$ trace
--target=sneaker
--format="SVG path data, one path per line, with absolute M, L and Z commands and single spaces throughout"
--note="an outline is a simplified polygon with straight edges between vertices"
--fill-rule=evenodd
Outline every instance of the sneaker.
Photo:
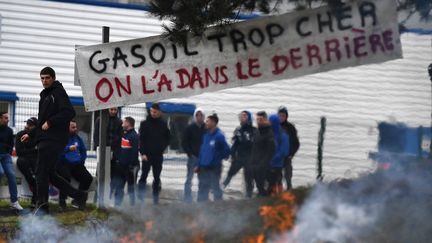
M 15 209 L 20 211 L 24 209 L 23 208 L 19 203 L 18 201 L 11 203 L 11 207 Z
M 81 196 L 78 198 L 72 200 L 71 205 L 71 206 L 80 210 L 85 210 L 87 198 L 88 194 L 85 192 L 83 192 Z

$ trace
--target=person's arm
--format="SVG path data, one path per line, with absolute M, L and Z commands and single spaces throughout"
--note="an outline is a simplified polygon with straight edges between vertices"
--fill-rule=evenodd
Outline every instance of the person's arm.
M 192 156 L 193 152 L 191 142 L 191 130 L 190 126 L 188 126 L 183 133 L 182 140 L 182 147 L 184 151 L 187 155 L 188 157 Z
M 139 153 L 139 136 L 136 134 L 133 135 L 130 140 L 131 144 L 131 158 L 132 162 L 131 166 L 134 167 L 140 164 L 138 159 Z
M 84 164 L 87 157 L 87 150 L 83 141 L 81 137 L 77 136 L 78 138 L 78 149 L 80 153 L 81 159 L 81 163 Z
M 21 140 L 21 137 L 26 133 L 21 132 L 17 134 L 15 142 L 15 147 L 17 156 L 21 157 L 26 155 L 26 150 L 24 144 Z
M 48 126 L 51 127 L 57 126 L 59 124 L 64 124 L 69 122 L 75 117 L 75 113 L 74 109 L 71 104 L 69 99 L 68 96 L 64 90 L 65 89 L 57 89 L 53 94 L 56 102 L 59 109 L 59 112 L 52 116 L 47 119 Z
M 292 157 L 296 154 L 300 146 L 300 144 L 299 139 L 297 134 L 297 130 L 293 124 L 293 134 L 291 134 L 289 138 L 290 140 L 290 149 L 289 156 Z
M 237 153 L 238 143 L 238 139 L 236 135 L 238 130 L 238 128 L 236 128 L 233 134 L 232 140 L 232 144 L 231 151 L 232 160 L 236 160 L 237 158 Z
M 165 151 L 165 149 L 169 146 L 170 142 L 170 138 L 171 134 L 167 124 L 165 123 L 164 127 L 165 129 L 165 137 L 164 135 L 165 142 L 163 151 Z
M 145 141 L 146 137 L 145 126 L 146 126 L 145 121 L 144 121 L 140 123 L 139 132 L 139 151 L 141 155 L 146 155 L 146 146 Z

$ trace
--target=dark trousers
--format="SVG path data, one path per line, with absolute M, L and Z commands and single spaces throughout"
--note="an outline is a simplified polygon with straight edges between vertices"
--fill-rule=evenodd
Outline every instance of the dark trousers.
M 58 144 L 58 142 L 50 141 L 44 141 L 38 144 L 38 156 L 36 172 L 37 202 L 38 206 L 42 206 L 44 209 L 48 209 L 48 196 L 49 182 L 62 191 L 68 195 L 75 199 L 81 199 L 85 197 L 85 194 L 81 191 L 71 186 L 69 182 L 57 173 L 56 166 L 64 147 L 64 144 Z
M 137 173 L 137 169 L 135 169 L 139 167 L 132 167 L 120 165 L 116 165 L 114 169 L 116 173 L 113 175 L 114 189 L 115 206 L 119 206 L 122 204 L 124 196 L 124 189 L 126 182 L 128 185 L 128 189 L 129 201 L 131 205 L 135 205 L 135 186 Z
M 255 166 L 253 167 L 252 168 L 253 179 L 255 182 L 256 186 L 258 190 L 258 196 L 266 196 L 268 195 L 268 191 L 266 188 L 266 184 L 268 184 L 267 178 L 268 176 L 268 167 L 262 166 Z
M 228 171 L 227 176 L 223 183 L 226 187 L 229 184 L 232 178 L 233 177 L 237 174 L 244 165 L 243 161 L 239 160 L 233 160 L 231 163 L 230 167 Z
M 138 185 L 138 197 L 140 200 L 144 200 L 148 174 L 150 172 L 150 168 L 152 171 L 154 180 L 153 181 L 152 187 L 153 191 L 153 196 L 155 197 L 159 197 L 159 194 L 161 190 L 161 184 L 160 175 L 162 170 L 163 156 L 161 155 L 148 155 L 148 160 L 146 161 L 142 161 L 142 172 Z
M 18 156 L 17 162 L 17 166 L 20 171 L 23 175 L 28 184 L 31 191 L 33 195 L 32 198 L 32 203 L 36 203 L 36 182 L 35 178 L 36 162 L 36 158 L 34 159 L 19 157 Z
M 246 192 L 246 197 L 251 198 L 252 196 L 253 191 L 254 187 L 254 177 L 253 170 L 250 165 L 246 164 L 245 164 L 243 169 L 244 171 L 245 186 Z
M 59 175 L 65 179 L 66 181 L 70 182 L 72 178 L 78 181 L 79 185 L 78 189 L 82 191 L 87 191 L 89 188 L 92 182 L 93 178 L 92 176 L 83 164 L 73 164 L 62 162 L 58 164 L 58 166 L 57 171 Z M 64 204 L 67 197 L 66 193 L 61 190 L 60 189 L 59 201 L 62 205 L 63 202 Z
M 281 192 L 282 188 L 282 168 L 271 168 L 268 173 L 268 177 L 267 179 L 269 183 L 268 188 L 268 192 L 271 194 L 276 194 Z
M 199 202 L 208 201 L 209 199 L 209 194 L 210 190 L 212 191 L 214 198 L 214 200 L 222 200 L 223 194 L 223 193 L 220 187 L 220 181 L 222 169 L 222 166 L 216 166 L 218 167 L 208 168 L 200 168 L 198 175 L 199 182 L 198 189 L 198 196 L 197 201 Z
M 285 182 L 286 180 L 287 190 L 293 189 L 292 188 L 292 169 L 293 171 L 292 163 L 292 159 L 288 158 L 286 158 L 285 163 L 284 169 L 283 167 Z

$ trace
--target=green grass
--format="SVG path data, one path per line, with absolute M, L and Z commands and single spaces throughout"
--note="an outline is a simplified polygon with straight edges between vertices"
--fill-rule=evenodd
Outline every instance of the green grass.
M 92 220 L 104 221 L 108 219 L 109 215 L 109 211 L 101 209 L 96 208 L 95 204 L 88 204 L 85 210 L 81 211 L 70 207 L 64 212 L 60 212 L 58 205 L 54 203 L 50 203 L 50 215 L 56 219 L 59 224 L 67 228 L 72 227 L 78 227 L 84 225 L 87 221 Z M 10 201 L 5 199 L 6 200 L 0 200 L 0 243 L 2 239 L 9 239 L 13 238 L 16 233 L 19 229 L 20 218 L 21 219 L 27 215 L 25 214 L 19 215 L 13 212 L 15 211 L 10 207 Z M 25 209 L 28 213 L 31 213 L 29 209 L 30 207 L 30 200 L 20 200 L 20 203 Z

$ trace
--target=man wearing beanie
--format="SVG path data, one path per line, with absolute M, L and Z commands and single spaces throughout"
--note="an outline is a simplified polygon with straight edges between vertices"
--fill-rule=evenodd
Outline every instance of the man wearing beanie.
M 25 129 L 17 133 L 16 138 L 15 145 L 17 157 L 17 166 L 23 175 L 28 184 L 30 189 L 32 193 L 31 206 L 34 208 L 36 205 L 36 187 L 35 174 L 37 159 L 36 140 L 34 137 L 29 139 L 25 142 L 21 141 L 22 135 L 30 133 L 37 127 L 37 117 L 30 117 L 26 122 Z
M 281 106 L 280 108 L 279 106 L 278 112 L 280 123 L 283 130 L 288 134 L 289 138 L 289 153 L 285 160 L 285 163 L 283 171 L 287 186 L 287 190 L 288 190 L 292 189 L 292 185 L 291 181 L 292 177 L 292 162 L 293 158 L 298 150 L 300 145 L 297 133 L 297 131 L 294 125 L 288 121 L 288 110 L 285 106 Z
M 221 131 L 217 126 L 219 120 L 217 114 L 213 114 L 208 116 L 205 123 L 207 131 L 204 136 L 200 150 L 198 162 L 195 170 L 198 174 L 199 185 L 198 188 L 198 202 L 208 201 L 210 189 L 212 192 L 215 200 L 222 200 L 223 193 L 220 187 L 220 180 L 222 169 L 222 160 L 228 158 L 230 154 L 230 148 L 225 139 L 225 137 Z
M 237 174 L 240 169 L 243 168 L 244 175 L 246 188 L 246 195 L 249 199 L 252 195 L 253 187 L 253 178 L 249 162 L 251 154 L 252 147 L 252 143 L 257 130 L 256 128 L 252 126 L 252 114 L 248 111 L 244 110 L 239 115 L 240 126 L 235 129 L 234 134 L 232 138 L 231 159 L 231 165 L 228 172 L 227 176 L 223 183 L 224 187 L 227 187 L 231 180 L 234 175 Z

